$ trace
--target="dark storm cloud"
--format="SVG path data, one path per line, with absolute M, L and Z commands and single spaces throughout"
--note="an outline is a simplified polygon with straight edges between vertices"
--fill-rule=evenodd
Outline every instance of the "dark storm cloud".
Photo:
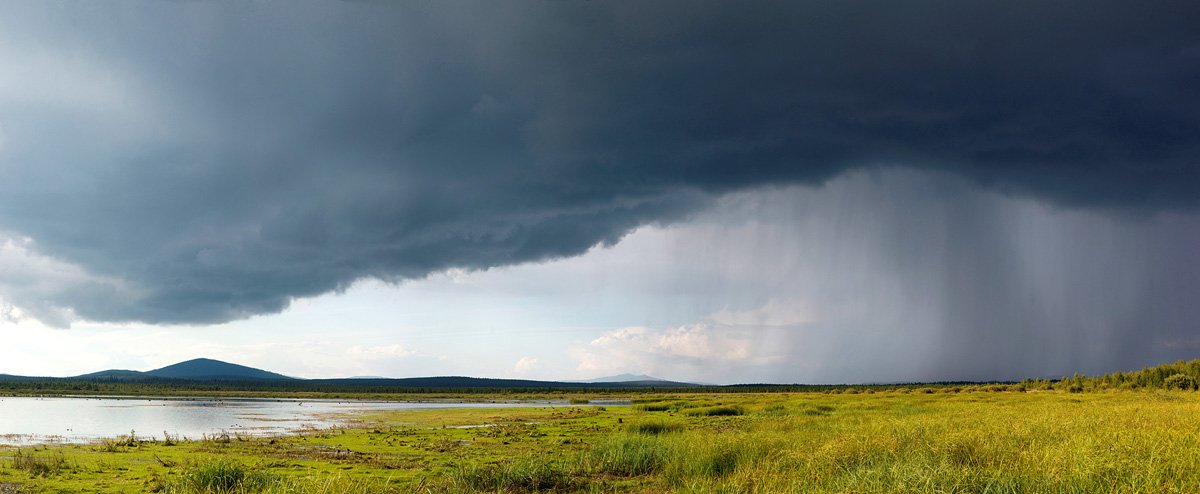
M 964 178 L 943 173 L 892 169 L 844 174 L 817 189 L 801 187 L 732 194 L 688 224 L 677 227 L 685 246 L 704 245 L 704 249 L 679 249 L 680 265 L 723 271 L 719 282 L 666 284 L 669 288 L 699 286 L 715 299 L 712 305 L 752 307 L 774 299 L 777 307 L 794 307 L 807 317 L 780 336 L 762 330 L 754 340 L 752 355 L 787 355 L 787 365 L 769 364 L 731 379 L 764 379 L 770 382 L 857 382 L 1019 379 L 1130 370 L 1196 356 L 1200 343 L 1200 267 L 1195 254 L 1200 246 L 1200 216 L 1168 213 L 1149 218 L 1107 214 L 1093 210 L 1068 210 L 998 193 L 982 193 Z M 716 232 L 693 226 L 706 221 L 717 226 Z M 731 199 L 749 204 L 738 208 L 729 207 Z M 740 221 L 713 214 L 740 214 Z
M 578 254 L 598 243 L 612 243 L 640 224 L 679 221 L 725 192 L 772 184 L 818 184 L 849 169 L 880 165 L 934 168 L 959 174 L 981 185 L 1069 206 L 1141 211 L 1194 210 L 1200 197 L 1197 140 L 1200 123 L 1200 45 L 1192 3 L 1026 2 L 761 2 L 749 4 L 696 2 L 352 3 L 162 3 L 138 4 L 9 4 L 0 22 L 4 74 L 0 82 L 0 230 L 32 238 L 37 252 L 83 268 L 92 277 L 26 300 L 7 292 L 24 305 L 73 310 L 78 318 L 159 322 L 219 322 L 283 309 L 291 298 L 339 289 L 364 276 L 400 281 L 450 267 L 483 268 Z

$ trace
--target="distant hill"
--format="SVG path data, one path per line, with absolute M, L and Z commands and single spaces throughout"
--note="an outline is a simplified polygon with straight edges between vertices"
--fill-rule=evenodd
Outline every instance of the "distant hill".
M 0 382 L 44 381 L 53 382 L 87 381 L 92 382 L 151 383 L 159 385 L 188 387 L 203 384 L 239 386 L 245 389 L 364 390 L 386 392 L 402 389 L 580 389 L 693 387 L 697 384 L 668 381 L 644 375 L 623 374 L 586 381 L 571 382 L 481 378 L 456 376 L 389 378 L 367 376 L 348 378 L 320 379 L 299 379 L 264 370 L 207 358 L 199 358 L 148 371 L 113 369 L 64 378 L 41 378 L 0 375 Z
M 344 387 L 365 388 L 428 388 L 432 389 L 449 388 L 500 389 L 503 388 L 537 388 L 541 389 L 554 388 L 658 388 L 695 386 L 692 384 L 658 380 L 652 381 L 602 382 L 594 383 L 481 378 L 458 376 L 440 376 L 436 377 L 390 378 L 373 379 L 369 378 L 317 379 L 304 381 L 314 384 Z
M 152 377 L 171 379 L 208 380 L 292 380 L 295 378 L 255 368 L 204 358 L 198 358 L 145 372 L 145 374 Z
M 0 382 L 12 382 L 33 381 L 47 379 L 45 378 L 13 375 L 7 374 L 0 374 Z
M 44 393 L 85 394 L 99 391 L 120 394 L 163 389 L 298 392 L 437 392 L 455 390 L 465 393 L 505 389 L 562 390 L 573 389 L 707 388 L 751 392 L 774 392 L 825 391 L 851 388 L 908 389 L 914 386 L 950 386 L 1006 389 L 1063 390 L 1073 392 L 1110 389 L 1197 389 L 1200 381 L 1200 360 L 1182 361 L 1137 370 L 1089 377 L 1080 375 L 1058 379 L 1029 379 L 1020 382 L 996 381 L 947 381 L 930 383 L 854 384 L 746 384 L 719 385 L 666 381 L 651 376 L 625 374 L 573 382 L 478 378 L 457 376 L 394 378 L 363 377 L 334 379 L 298 379 L 259 369 L 205 358 L 199 358 L 146 372 L 114 369 L 70 377 L 37 377 L 0 374 L 0 387 L 7 393 Z
M 143 372 L 130 370 L 112 369 L 76 376 L 71 379 L 94 380 L 117 381 L 141 381 L 153 378 Z
M 567 382 L 594 383 L 609 383 L 632 382 L 637 382 L 666 381 L 666 380 L 642 374 L 633 374 L 625 373 L 623 374 L 615 375 L 583 380 L 573 380 Z

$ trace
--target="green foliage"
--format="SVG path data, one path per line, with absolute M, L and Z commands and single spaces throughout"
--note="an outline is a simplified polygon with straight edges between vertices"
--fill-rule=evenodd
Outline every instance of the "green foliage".
M 1196 379 L 1189 375 L 1181 374 L 1177 373 L 1167 377 L 1164 381 L 1164 387 L 1168 389 L 1192 391 L 1197 389 L 1197 383 Z
M 1039 390 L 1051 388 L 1074 393 L 1089 391 L 1147 389 L 1178 389 L 1195 390 L 1200 382 L 1200 359 L 1156 366 L 1130 372 L 1118 372 L 1092 377 L 1076 374 L 1070 377 L 1066 377 L 1051 385 L 1045 381 L 1035 380 L 1026 380 L 1021 383 L 1030 389 Z

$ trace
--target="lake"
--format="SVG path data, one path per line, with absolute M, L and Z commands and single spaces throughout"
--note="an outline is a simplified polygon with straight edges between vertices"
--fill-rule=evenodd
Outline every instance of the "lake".
M 451 408 L 488 408 L 569 406 L 564 402 L 405 402 L 263 399 L 80 397 L 2 397 L 0 401 L 0 444 L 15 445 L 60 442 L 76 443 L 127 435 L 134 431 L 138 437 L 163 439 L 164 431 L 174 436 L 198 439 L 205 435 L 234 434 L 258 435 L 283 434 L 309 428 L 327 428 L 343 424 L 347 413 L 376 410 L 409 410 Z

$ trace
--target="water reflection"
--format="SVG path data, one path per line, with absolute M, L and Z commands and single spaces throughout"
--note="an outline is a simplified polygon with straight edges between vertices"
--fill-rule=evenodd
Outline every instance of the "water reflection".
M 565 402 L 500 402 L 478 403 L 450 402 L 394 402 L 270 399 L 72 397 L 0 397 L 0 444 L 14 445 L 53 442 L 87 442 L 99 439 L 134 434 L 142 438 L 162 438 L 164 434 L 197 440 L 206 435 L 235 434 L 257 435 L 286 433 L 307 428 L 326 428 L 342 424 L 346 414 L 360 411 L 410 409 L 467 408 L 492 408 L 522 406 L 566 406 Z

